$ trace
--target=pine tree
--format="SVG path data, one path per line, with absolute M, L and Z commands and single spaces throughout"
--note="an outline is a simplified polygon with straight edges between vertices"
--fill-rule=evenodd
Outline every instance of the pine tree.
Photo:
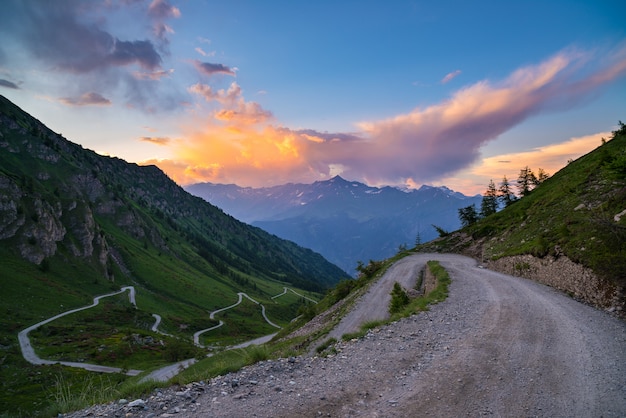
M 537 186 L 541 184 L 551 176 L 541 168 L 539 168 L 538 171 L 538 173 L 536 177 L 536 181 L 535 185 Z
M 521 169 L 517 181 L 517 185 L 519 192 L 520 196 L 524 197 L 528 195 L 533 189 L 537 184 L 537 178 L 531 169 L 527 166 Z
M 497 212 L 498 200 L 497 191 L 493 180 L 490 180 L 488 187 L 482 198 L 480 215 L 482 217 L 486 217 Z
M 463 208 L 458 209 L 459 218 L 463 227 L 466 227 L 473 224 L 478 221 L 479 217 L 474 204 Z
M 506 176 L 504 176 L 502 181 L 498 190 L 499 194 L 499 198 L 504 205 L 508 206 L 516 200 L 516 197 L 511 188 L 511 186 Z

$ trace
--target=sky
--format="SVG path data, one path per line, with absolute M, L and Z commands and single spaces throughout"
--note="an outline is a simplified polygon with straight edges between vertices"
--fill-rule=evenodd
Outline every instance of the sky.
M 443 185 L 466 194 L 484 193 L 490 180 L 498 184 L 505 176 L 514 182 L 523 166 L 553 174 L 571 161 L 598 147 L 626 116 L 626 3 L 622 0 L 546 0 L 525 2 L 444 0 L 434 1 L 164 0 L 3 0 L 0 15 L 0 93 L 69 140 L 99 153 L 139 164 L 156 164 L 181 186 L 198 182 L 229 183 L 254 187 L 325 180 L 337 175 L 374 186 L 392 185 L 416 188 L 422 185 Z

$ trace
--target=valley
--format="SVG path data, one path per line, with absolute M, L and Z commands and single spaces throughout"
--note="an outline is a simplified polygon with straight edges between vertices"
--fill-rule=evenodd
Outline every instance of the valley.
M 106 373 L 121 373 L 131 376 L 138 376 L 143 371 L 134 369 L 127 370 L 119 367 L 111 367 L 74 361 L 56 361 L 40 358 L 36 353 L 29 338 L 28 334 L 42 326 L 67 315 L 76 313 L 97 306 L 102 298 L 113 296 L 128 291 L 129 303 L 137 308 L 134 286 L 125 286 L 120 291 L 94 297 L 93 304 L 80 308 L 73 309 L 44 320 L 23 330 L 18 333 L 18 338 L 22 354 L 26 361 L 35 365 L 48 365 L 57 364 L 70 367 L 80 368 L 88 371 Z M 153 371 L 142 379 L 142 381 L 152 380 L 165 382 L 174 376 L 183 369 L 196 362 L 193 358 L 178 362 L 173 365 L 168 365 Z M 229 310 L 239 305 L 244 297 L 261 307 L 261 314 L 266 322 L 277 329 L 283 328 L 270 321 L 265 312 L 265 306 L 253 299 L 245 293 L 239 291 L 238 295 L 239 299 L 237 303 L 211 312 L 210 319 L 214 319 L 215 314 Z M 193 336 L 194 344 L 202 348 L 207 348 L 200 343 L 200 335 L 223 326 L 225 321 L 220 320 L 218 325 L 196 332 Z M 257 344 L 268 341 L 274 334 L 269 335 L 235 345 L 235 348 L 244 347 L 250 344 Z M 157 330 L 161 320 L 160 314 L 151 314 L 157 319 L 151 330 L 171 337 L 171 335 Z M 289 291 L 301 297 L 306 297 L 291 289 L 285 287 L 283 293 L 275 295 L 272 299 L 282 296 Z M 317 303 L 315 299 L 306 298 L 312 302 Z

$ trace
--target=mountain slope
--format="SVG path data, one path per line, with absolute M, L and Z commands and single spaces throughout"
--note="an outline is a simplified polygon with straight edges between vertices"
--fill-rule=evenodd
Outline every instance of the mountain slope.
M 49 358 L 93 362 L 96 357 L 113 365 L 145 369 L 193 353 L 192 333 L 218 323 L 208 315 L 211 311 L 236 303 L 238 292 L 246 292 L 267 307 L 267 315 L 273 322 L 284 325 L 293 318 L 304 301 L 296 298 L 274 301 L 271 297 L 282 292 L 285 285 L 296 288 L 312 297 L 348 275 L 317 253 L 271 235 L 260 229 L 242 223 L 201 199 L 188 194 L 155 166 L 141 167 L 116 158 L 104 157 L 65 140 L 0 95 L 0 278 L 2 282 L 0 328 L 0 343 L 11 367 L 0 370 L 2 385 L 0 405 L 10 401 L 29 406 L 34 401 L 19 396 L 34 396 L 30 390 L 15 389 L 28 387 L 37 371 L 23 361 L 16 340 L 17 332 L 41 320 L 75 307 L 87 306 L 95 295 L 110 293 L 124 285 L 133 285 L 137 290 L 137 311 L 131 310 L 123 298 L 112 298 L 80 320 L 89 322 L 88 330 L 101 330 L 79 343 L 76 334 L 85 330 L 76 325 L 76 314 L 42 328 L 40 334 L 35 333 L 36 349 Z M 228 312 L 229 319 L 222 328 L 202 336 L 204 345 L 233 343 L 273 332 L 254 303 L 247 302 Z M 136 335 L 167 340 L 163 345 L 135 347 L 127 354 L 127 335 Z M 179 339 L 169 339 L 150 331 L 153 313 L 162 315 L 161 329 Z M 51 378 L 52 369 L 44 367 L 43 379 Z
M 187 186 L 186 190 L 209 201 L 237 218 L 318 252 L 347 271 L 354 271 L 358 261 L 378 260 L 395 254 L 400 246 L 416 243 L 417 237 L 423 242 L 434 238 L 438 235 L 432 223 L 447 230 L 459 228 L 458 209 L 473 204 L 480 205 L 481 196 L 468 197 L 443 187 L 422 186 L 419 190 L 406 191 L 391 187 L 371 187 L 358 182 L 349 182 L 338 176 L 326 181 L 319 181 L 312 184 L 290 184 L 265 188 L 244 188 L 234 185 L 203 183 Z
M 494 269 L 540 281 L 565 291 L 575 297 L 597 306 L 626 314 L 626 128 L 622 123 L 609 140 L 605 140 L 600 147 L 570 163 L 526 196 L 499 212 L 447 237 L 422 246 L 423 251 L 460 251 L 480 259 Z

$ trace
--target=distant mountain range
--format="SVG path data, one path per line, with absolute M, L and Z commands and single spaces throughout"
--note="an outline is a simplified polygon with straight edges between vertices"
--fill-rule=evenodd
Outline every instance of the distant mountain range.
M 208 201 L 236 218 L 300 245 L 314 250 L 349 273 L 353 273 L 359 261 L 380 260 L 393 255 L 401 245 L 413 246 L 417 241 L 426 242 L 438 236 L 433 224 L 446 230 L 457 230 L 460 226 L 457 209 L 474 204 L 480 207 L 481 195 L 467 196 L 444 187 L 423 186 L 419 189 L 403 190 L 393 187 L 373 187 L 337 176 L 331 179 L 310 184 L 292 184 L 263 188 L 242 187 L 232 184 L 199 183 L 184 187 L 187 191 Z

